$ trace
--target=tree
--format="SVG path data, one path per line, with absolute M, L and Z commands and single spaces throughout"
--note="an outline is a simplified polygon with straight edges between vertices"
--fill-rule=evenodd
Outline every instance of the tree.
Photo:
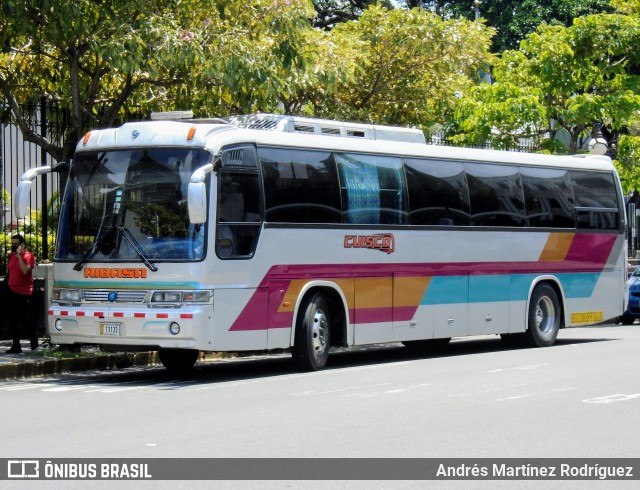
M 212 95 L 225 101 L 221 105 L 243 109 L 251 105 L 255 92 L 247 90 L 248 83 L 268 94 L 261 99 L 274 100 L 280 89 L 278 74 L 288 66 L 305 64 L 299 53 L 298 30 L 309 28 L 308 18 L 313 14 L 308 0 L 255 0 L 248 4 L 241 0 L 194 0 L 187 2 L 176 0 L 159 0 L 110 2 L 53 0 L 3 2 L 0 20 L 0 88 L 26 140 L 41 146 L 58 162 L 70 158 L 80 137 L 88 128 L 112 126 L 127 110 L 177 109 L 192 108 L 194 101 L 201 101 Z M 70 109 L 70 122 L 62 143 L 45 138 L 28 127 L 20 103 L 39 98 L 55 101 Z
M 632 15 L 640 15 L 640 0 L 611 0 L 611 6 L 619 12 L 623 14 Z
M 461 17 L 473 20 L 476 14 L 476 8 L 481 17 L 490 26 L 494 27 L 497 33 L 493 40 L 493 52 L 498 53 L 506 49 L 516 49 L 521 40 L 543 23 L 570 26 L 574 18 L 599 13 L 611 13 L 610 0 L 482 0 L 476 5 L 474 0 L 406 0 L 396 2 L 409 8 L 420 7 L 446 18 Z
M 573 19 L 578 17 L 601 13 L 611 13 L 610 0 L 492 0 L 482 2 L 480 6 L 481 14 L 488 24 L 495 27 L 497 31 L 493 44 L 493 52 L 500 52 L 507 49 L 517 49 L 520 42 L 529 34 L 534 32 L 543 23 L 568 27 L 572 25 Z
M 634 129 L 634 135 L 622 135 L 619 140 L 619 144 L 617 158 L 615 162 L 617 167 L 625 194 L 631 191 L 640 189 L 640 135 L 640 128 L 636 126 Z
M 388 9 L 378 6 L 370 6 L 357 21 L 340 24 L 331 31 L 333 45 L 349 47 L 354 70 L 351 75 L 336 81 L 335 91 L 313 99 L 315 115 L 388 124 L 428 126 L 443 121 L 457 96 L 476 82 L 478 69 L 491 60 L 488 50 L 492 31 L 482 24 L 460 19 L 444 21 L 439 17 L 423 10 Z
M 546 145 L 547 149 L 559 152 L 558 137 L 562 132 L 567 136 L 564 151 L 576 154 L 580 138 L 588 135 L 595 123 L 601 123 L 610 130 L 618 130 L 626 125 L 640 107 L 639 84 L 640 80 L 635 73 L 640 65 L 640 54 L 636 48 L 640 40 L 640 23 L 638 18 L 616 14 L 600 14 L 575 19 L 571 27 L 555 26 L 544 24 L 522 42 L 519 51 L 505 51 L 494 67 L 495 84 L 477 86 L 472 95 L 462 100 L 457 112 L 457 122 L 461 133 L 454 137 L 454 141 L 468 144 L 486 142 L 505 148 L 513 148 L 519 138 L 532 138 Z
M 352 20 L 357 20 L 362 13 L 369 5 L 379 4 L 379 0 L 313 0 L 313 4 L 316 15 L 313 21 L 314 27 L 325 29 L 331 29 L 340 23 Z M 383 0 L 382 4 L 387 8 L 391 8 L 391 2 L 388 0 Z

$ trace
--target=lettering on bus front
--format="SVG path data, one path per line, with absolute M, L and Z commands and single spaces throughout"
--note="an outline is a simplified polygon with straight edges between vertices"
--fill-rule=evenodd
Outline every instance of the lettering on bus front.
M 394 238 L 393 234 L 378 234 L 374 235 L 345 235 L 344 240 L 344 248 L 365 248 L 379 250 L 389 254 L 394 252 Z
M 84 268 L 84 278 L 98 278 L 102 279 L 113 278 L 121 278 L 126 279 L 143 278 L 147 278 L 147 269 L 141 268 Z

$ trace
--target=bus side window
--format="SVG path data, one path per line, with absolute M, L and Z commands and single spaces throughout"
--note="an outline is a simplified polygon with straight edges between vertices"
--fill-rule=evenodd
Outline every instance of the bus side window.
M 265 218 L 267 222 L 306 224 L 307 223 L 320 223 L 333 224 L 341 222 L 341 205 L 337 172 L 332 154 L 328 152 L 280 148 L 259 148 L 258 152 L 264 176 L 265 206 Z
M 249 258 L 254 254 L 261 225 L 260 215 L 259 190 L 258 176 L 257 172 L 230 172 L 223 170 L 219 173 L 217 225 L 216 234 L 216 254 L 222 258 Z
M 505 226 L 514 227 L 524 226 L 524 219 L 525 209 L 523 192 L 519 173 L 517 167 L 466 162 L 464 166 L 466 173 L 470 195 L 471 213 L 471 226 L 496 226 L 501 227 Z
M 608 173 L 600 173 L 571 170 L 570 173 L 575 197 L 576 213 L 576 228 L 581 229 L 590 229 L 613 230 L 618 228 L 619 211 L 613 175 Z
M 405 159 L 404 164 L 407 177 L 408 197 L 410 212 L 410 225 L 468 226 L 470 213 L 469 202 L 469 194 L 463 164 L 459 162 L 445 162 L 437 160 L 419 159 Z
M 338 167 L 343 205 L 343 223 L 356 224 L 406 224 L 408 220 L 406 188 L 401 159 L 386 156 L 358 154 L 352 153 L 336 153 L 335 156 Z
M 250 258 L 254 255 L 262 225 L 261 214 L 261 194 L 255 148 L 250 146 L 229 148 L 222 153 L 222 167 L 218 173 L 217 203 L 216 252 L 217 256 L 224 259 L 229 258 Z
M 564 169 L 537 168 L 533 167 L 529 168 L 519 167 L 525 199 L 526 217 L 527 226 L 532 227 L 575 228 L 574 198 L 568 171 Z

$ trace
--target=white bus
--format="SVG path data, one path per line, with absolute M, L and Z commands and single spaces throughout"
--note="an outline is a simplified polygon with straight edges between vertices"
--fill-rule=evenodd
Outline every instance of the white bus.
M 194 366 L 200 351 L 262 351 L 290 349 L 298 367 L 313 371 L 324 367 L 331 347 L 399 341 L 416 349 L 445 344 L 453 337 L 498 334 L 506 341 L 546 347 L 554 344 L 560 328 L 597 323 L 621 315 L 625 308 L 626 251 L 623 197 L 618 177 L 609 158 L 592 156 L 553 156 L 426 145 L 421 131 L 280 116 L 258 115 L 225 120 L 149 121 L 89 132 L 80 142 L 70 165 L 58 231 L 48 329 L 54 345 L 97 344 L 114 351 L 158 350 L 161 361 L 168 369 L 183 370 Z M 50 170 L 45 166 L 26 172 L 16 194 L 16 207 L 24 216 L 32 179 Z

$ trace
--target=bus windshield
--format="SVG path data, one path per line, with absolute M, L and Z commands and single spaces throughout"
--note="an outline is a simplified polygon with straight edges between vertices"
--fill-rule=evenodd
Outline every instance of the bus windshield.
M 164 261 L 203 260 L 205 253 L 206 224 L 190 224 L 187 206 L 187 190 L 192 172 L 210 161 L 211 155 L 208 151 L 164 148 L 147 149 L 143 148 L 76 154 L 69 176 L 60 219 L 56 260 L 76 261 L 76 268 L 80 269 L 84 261 L 142 261 L 154 270 L 151 262 Z

